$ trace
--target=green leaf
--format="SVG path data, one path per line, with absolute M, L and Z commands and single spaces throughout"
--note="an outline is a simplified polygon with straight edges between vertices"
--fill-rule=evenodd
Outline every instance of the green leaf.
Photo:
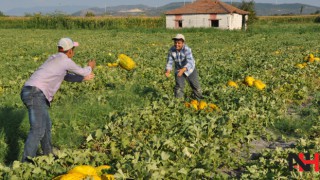
M 96 140 L 100 139 L 102 137 L 103 133 L 101 129 L 97 129 L 99 130 L 96 130 L 95 134 Z
M 86 138 L 86 142 L 88 142 L 92 140 L 93 140 L 93 138 L 91 134 Z
M 19 161 L 14 161 L 12 167 L 12 169 L 16 169 L 20 168 L 21 164 L 21 162 Z
M 40 174 L 42 171 L 40 167 L 36 167 L 32 172 L 35 174 Z
M 178 172 L 182 174 L 183 174 L 187 175 L 188 174 L 188 170 L 184 168 L 181 168 Z
M 198 174 L 202 174 L 206 171 L 202 168 L 196 168 L 192 170 L 191 173 Z
M 170 155 L 167 153 L 163 151 L 161 153 L 161 159 L 165 161 L 170 158 Z

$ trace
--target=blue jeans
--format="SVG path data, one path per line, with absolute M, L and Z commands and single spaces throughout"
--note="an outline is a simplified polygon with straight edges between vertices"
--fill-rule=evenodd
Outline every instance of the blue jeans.
M 188 76 L 187 76 L 184 74 L 180 77 L 177 76 L 177 72 L 175 75 L 176 84 L 174 88 L 175 97 L 178 98 L 183 98 L 184 96 L 185 81 L 187 80 L 190 85 L 191 89 L 192 87 L 193 95 L 192 93 L 193 98 L 198 99 L 202 99 L 202 92 L 199 81 L 198 73 L 196 69 L 194 69 L 194 71 Z
M 51 126 L 52 124 L 49 116 L 48 109 L 50 105 L 42 91 L 36 87 L 30 86 L 23 86 L 21 93 L 21 99 L 27 108 L 29 117 L 30 129 L 27 139 L 25 143 L 23 156 L 21 161 L 24 162 L 27 160 L 27 157 L 35 157 L 38 149 L 39 144 L 41 143 L 41 147 L 43 152 L 43 154 L 47 155 L 52 153 L 51 137 Z

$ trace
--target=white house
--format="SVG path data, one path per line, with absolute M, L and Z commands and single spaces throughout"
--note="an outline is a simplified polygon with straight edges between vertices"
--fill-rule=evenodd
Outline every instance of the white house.
M 241 10 L 233 6 L 218 0 L 196 0 L 194 3 L 188 4 L 182 7 L 172 10 L 166 12 L 166 27 L 175 29 L 180 28 L 203 27 L 212 27 L 222 29 L 228 29 L 230 30 L 246 28 L 247 24 L 246 24 L 248 17 L 249 12 Z

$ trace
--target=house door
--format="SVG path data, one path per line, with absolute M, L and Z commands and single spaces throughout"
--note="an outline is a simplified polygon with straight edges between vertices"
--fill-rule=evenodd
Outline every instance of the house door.
M 183 27 L 182 20 L 179 20 L 178 23 L 178 27 L 181 28 Z
M 211 20 L 211 27 L 219 27 L 219 20 Z

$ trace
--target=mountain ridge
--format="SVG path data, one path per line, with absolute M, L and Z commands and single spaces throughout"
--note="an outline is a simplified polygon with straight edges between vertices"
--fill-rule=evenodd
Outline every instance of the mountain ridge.
M 108 7 L 100 8 L 102 7 L 78 6 L 52 6 L 44 7 L 22 8 L 17 8 L 4 12 L 6 15 L 13 16 L 24 16 L 27 14 L 36 14 L 34 13 L 48 14 L 61 13 L 74 16 L 84 16 L 87 12 L 91 12 L 98 16 L 102 15 L 119 16 L 137 15 L 150 16 L 160 16 L 166 12 L 170 10 L 175 9 L 191 2 L 174 2 L 161 6 L 157 7 L 153 7 L 145 5 L 140 4 L 134 5 L 123 5 Z M 258 16 L 280 15 L 284 15 L 305 14 L 309 14 L 316 13 L 320 12 L 320 7 L 298 3 L 281 4 L 263 3 L 255 3 L 255 11 Z M 236 2 L 231 4 L 236 7 L 237 7 L 241 4 L 238 2 Z

